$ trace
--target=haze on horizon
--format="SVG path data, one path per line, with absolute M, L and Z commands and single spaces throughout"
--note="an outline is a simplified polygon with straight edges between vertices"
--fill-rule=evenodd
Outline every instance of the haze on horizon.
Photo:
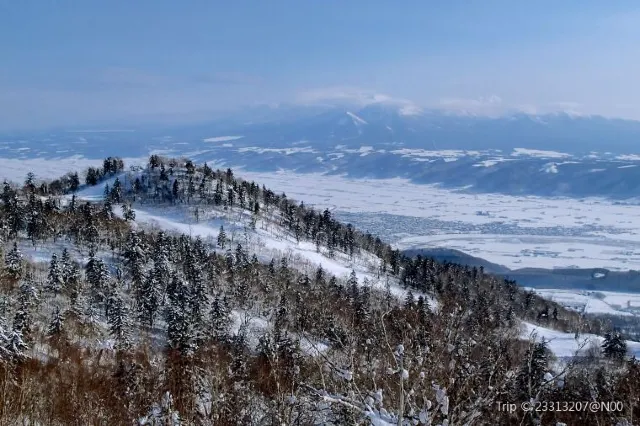
M 306 2 L 283 0 L 270 2 L 170 1 L 33 1 L 0 1 L 0 130 L 37 129 L 55 126 L 143 123 L 185 123 L 205 120 L 219 112 L 259 103 L 392 102 L 497 116 L 512 111 L 535 113 L 566 111 L 640 120 L 640 85 L 635 84 L 640 71 L 640 24 L 640 5 L 626 0 L 612 3 L 590 0 L 515 2 L 506 0 L 431 2 L 336 1 Z

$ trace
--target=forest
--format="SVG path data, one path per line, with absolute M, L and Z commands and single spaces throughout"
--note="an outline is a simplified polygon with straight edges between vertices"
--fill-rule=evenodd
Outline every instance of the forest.
M 184 159 L 152 155 L 145 167 L 127 167 L 119 157 L 107 157 L 102 165 L 44 182 L 30 172 L 22 183 L 4 182 L 0 198 L 0 425 L 539 425 L 630 425 L 639 422 L 640 363 L 627 355 L 624 336 L 608 322 L 586 317 L 520 288 L 516 282 L 485 273 L 482 268 L 471 268 L 420 256 L 406 257 L 376 236 L 337 220 L 329 209 L 319 210 L 235 175 L 233 169 L 219 170 Z M 580 356 L 558 360 L 543 339 L 522 337 L 522 321 L 577 335 L 591 333 L 606 336 L 602 347 L 587 347 Z M 309 244 L 320 257 L 354 267 L 350 274 L 337 274 L 319 264 L 311 265 L 285 251 L 267 258 L 254 237 L 266 231 L 291 245 Z M 206 238 L 138 221 L 140 212 L 149 210 L 184 213 L 196 224 L 219 218 L 216 238 Z M 500 403 L 622 401 L 621 411 L 501 410 Z M 355 266 L 367 264 L 367 273 L 356 273 Z

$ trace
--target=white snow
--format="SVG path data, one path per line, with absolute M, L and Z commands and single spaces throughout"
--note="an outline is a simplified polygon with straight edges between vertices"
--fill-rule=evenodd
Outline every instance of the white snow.
M 227 142 L 237 140 L 244 138 L 244 136 L 220 136 L 216 137 L 212 137 L 203 139 L 204 142 Z
M 513 151 L 512 156 L 527 156 L 545 158 L 562 158 L 571 157 L 571 155 L 566 153 L 559 152 L 553 151 L 540 150 L 521 148 L 515 148 Z
M 36 175 L 36 179 L 51 179 L 60 177 L 69 172 L 75 171 L 80 172 L 91 166 L 95 167 L 103 165 L 103 159 L 90 159 L 80 156 L 73 156 L 61 158 L 34 158 L 24 159 L 0 158 L 0 181 L 5 179 L 11 181 L 22 183 L 30 170 Z M 148 158 L 139 158 L 123 158 L 126 167 L 135 164 L 140 164 L 148 160 Z
M 580 312 L 596 314 L 608 314 L 624 316 L 640 315 L 640 293 L 631 293 L 607 291 L 596 291 L 572 289 L 546 289 L 528 288 L 543 297 Z
M 515 160 L 513 159 L 504 158 L 498 157 L 496 157 L 491 159 L 485 160 L 473 165 L 473 167 L 491 167 L 498 164 L 502 162 L 511 161 Z
M 545 164 L 541 167 L 540 171 L 547 173 L 551 173 L 555 174 L 558 173 L 558 164 L 553 162 Z
M 288 155 L 299 153 L 316 153 L 318 152 L 309 146 L 307 147 L 283 148 L 273 148 L 251 147 L 242 147 L 237 150 L 238 153 L 251 152 L 255 152 L 260 154 L 267 153 L 279 153 L 283 154 Z
M 353 120 L 356 125 L 360 124 L 364 124 L 364 125 L 368 124 L 366 121 L 355 114 L 351 112 L 346 112 L 346 114 L 350 116 Z
M 626 155 L 621 155 L 614 157 L 619 160 L 634 161 L 640 161 L 640 155 L 636 154 L 624 154 Z
M 274 190 L 284 192 L 291 198 L 302 200 L 307 204 L 340 212 L 395 215 L 406 219 L 405 234 L 397 234 L 396 247 L 404 249 L 432 246 L 454 248 L 511 268 L 534 267 L 601 267 L 613 270 L 640 269 L 640 212 L 638 199 L 623 203 L 595 198 L 576 199 L 494 194 L 469 194 L 443 189 L 435 185 L 414 184 L 405 179 L 350 179 L 342 176 L 315 174 L 297 174 L 292 172 L 262 173 L 238 171 L 243 177 L 263 183 Z M 577 231 L 580 227 L 594 225 L 601 228 L 583 233 Z M 504 227 L 510 227 L 517 231 L 517 235 L 500 233 Z M 473 231 L 481 226 L 491 227 L 483 233 Z M 570 236 L 563 236 L 562 231 L 570 228 L 574 230 Z M 425 221 L 437 221 L 430 227 Z M 539 229 L 550 229 L 541 235 Z M 478 210 L 487 213 L 478 216 Z
M 537 340 L 544 339 L 548 342 L 549 349 L 559 358 L 566 358 L 581 354 L 593 344 L 601 346 L 603 341 L 603 337 L 591 334 L 580 334 L 576 340 L 574 333 L 567 333 L 542 327 L 528 322 L 522 322 L 523 326 L 521 336 L 524 339 L 529 339 L 535 335 Z M 640 342 L 627 341 L 627 345 L 629 354 L 636 357 L 640 355 Z

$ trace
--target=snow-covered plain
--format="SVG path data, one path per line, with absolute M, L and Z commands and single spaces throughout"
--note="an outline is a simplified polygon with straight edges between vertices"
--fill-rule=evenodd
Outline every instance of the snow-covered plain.
M 510 268 L 537 267 L 551 268 L 560 267 L 607 268 L 613 270 L 640 269 L 640 202 L 623 203 L 593 198 L 578 199 L 525 196 L 518 197 L 499 194 L 474 194 L 443 189 L 435 185 L 414 184 L 404 179 L 352 179 L 342 176 L 315 174 L 299 174 L 290 172 L 264 173 L 239 171 L 244 178 L 255 180 L 292 198 L 339 213 L 348 213 L 349 220 L 358 226 L 392 240 L 398 248 L 445 247 L 454 248 Z M 386 215 L 377 221 L 370 218 L 375 215 Z M 405 228 L 394 226 L 399 223 L 406 224 Z
M 498 194 L 472 194 L 444 189 L 434 185 L 413 184 L 404 179 L 351 179 L 343 176 L 319 174 L 303 174 L 290 172 L 260 173 L 239 170 L 239 174 L 295 198 L 322 208 L 328 207 L 338 215 L 349 214 L 344 219 L 393 243 L 399 248 L 442 247 L 453 248 L 514 269 L 525 267 L 600 267 L 615 270 L 640 269 L 640 202 L 619 203 L 601 199 L 546 198 L 531 196 L 513 196 Z M 35 170 L 37 177 L 46 178 L 57 177 L 69 171 L 99 165 L 101 161 L 77 156 L 52 160 L 36 158 L 28 159 L 0 159 L 0 177 L 22 182 L 28 170 Z M 473 155 L 471 151 L 454 151 L 399 150 L 397 154 L 454 158 L 460 155 Z M 124 159 L 127 166 L 144 163 L 147 157 Z M 311 151 L 309 146 L 284 149 Z M 281 151 L 279 148 L 259 148 L 265 150 Z M 539 155 L 553 155 L 545 152 Z
M 640 294 L 636 293 L 629 293 L 605 291 L 572 290 L 556 289 L 545 289 L 529 288 L 534 292 L 547 299 L 576 310 L 580 312 L 595 314 L 608 314 L 625 316 L 640 315 Z
M 206 142 L 225 142 L 237 140 L 244 138 L 244 136 L 219 136 L 217 137 L 213 137 L 207 138 L 202 141 Z
M 7 158 L 0 158 L 0 180 L 6 180 L 18 182 L 23 182 L 28 172 L 32 172 L 40 179 L 51 179 L 60 177 L 69 172 L 80 172 L 89 167 L 103 166 L 103 159 L 91 159 L 80 156 L 70 156 L 72 157 L 48 158 L 29 158 L 25 159 Z M 143 165 L 148 159 L 148 157 L 136 157 L 134 158 L 123 158 L 126 167 L 134 165 Z

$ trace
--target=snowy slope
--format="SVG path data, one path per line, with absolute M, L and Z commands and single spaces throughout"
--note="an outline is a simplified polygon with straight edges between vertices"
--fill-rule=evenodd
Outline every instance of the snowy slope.
M 144 206 L 134 207 L 137 224 L 157 227 L 166 231 L 177 232 L 200 238 L 213 243 L 218 235 L 221 224 L 229 238 L 233 238 L 233 246 L 239 242 L 252 254 L 256 254 L 260 260 L 266 261 L 286 255 L 291 265 L 311 274 L 320 265 L 327 272 L 341 278 L 345 278 L 354 270 L 360 283 L 367 279 L 374 288 L 385 290 L 385 277 L 378 277 L 377 271 L 380 260 L 368 253 L 360 253 L 351 260 L 341 253 L 336 253 L 334 258 L 329 258 L 322 247 L 318 253 L 314 244 L 306 241 L 297 242 L 281 228 L 272 223 L 267 224 L 263 219 L 257 222 L 255 231 L 247 227 L 247 218 L 243 218 L 244 213 L 239 210 L 233 209 L 226 213 L 217 212 L 197 222 L 193 216 L 189 216 L 185 209 L 168 207 L 160 208 L 152 208 Z M 407 291 L 391 281 L 391 292 L 399 298 L 405 298 Z M 435 303 L 431 301 L 432 306 L 436 307 Z
M 572 357 L 585 351 L 592 345 L 602 346 L 603 337 L 591 334 L 580 334 L 576 340 L 574 333 L 567 333 L 550 329 L 526 322 L 522 322 L 522 331 L 521 338 L 528 339 L 534 336 L 537 339 L 545 339 L 548 343 L 548 347 L 557 357 L 562 358 Z M 630 355 L 640 357 L 640 342 L 627 341 L 628 350 Z
M 245 210 L 234 208 L 227 210 L 206 206 L 206 210 L 199 206 L 199 221 L 195 219 L 194 206 L 189 207 L 133 205 L 136 216 L 135 222 L 140 226 L 153 227 L 167 231 L 181 233 L 195 237 L 200 237 L 214 245 L 219 233 L 220 226 L 223 226 L 233 247 L 239 243 L 262 261 L 267 261 L 287 255 L 291 265 L 309 274 L 313 273 L 320 264 L 325 271 L 339 278 L 346 278 L 354 270 L 360 284 L 366 279 L 373 288 L 384 290 L 386 286 L 386 278 L 377 274 L 381 262 L 376 256 L 365 252 L 355 255 L 351 260 L 344 253 L 336 252 L 333 258 L 327 256 L 326 249 L 321 247 L 319 252 L 313 243 L 302 240 L 298 242 L 273 220 L 262 217 L 257 221 L 255 231 L 249 227 L 250 217 Z M 82 189 L 75 195 L 80 199 L 97 201 L 103 198 L 105 185 L 111 186 L 117 177 L 125 187 L 136 177 L 132 172 L 125 172 L 104 181 L 95 186 Z M 391 293 L 402 299 L 406 297 L 407 291 L 397 284 L 397 280 L 389 278 Z M 425 295 L 432 308 L 437 308 L 437 301 Z M 120 208 L 114 206 L 114 214 L 122 215 Z M 415 296 L 420 295 L 414 290 Z

